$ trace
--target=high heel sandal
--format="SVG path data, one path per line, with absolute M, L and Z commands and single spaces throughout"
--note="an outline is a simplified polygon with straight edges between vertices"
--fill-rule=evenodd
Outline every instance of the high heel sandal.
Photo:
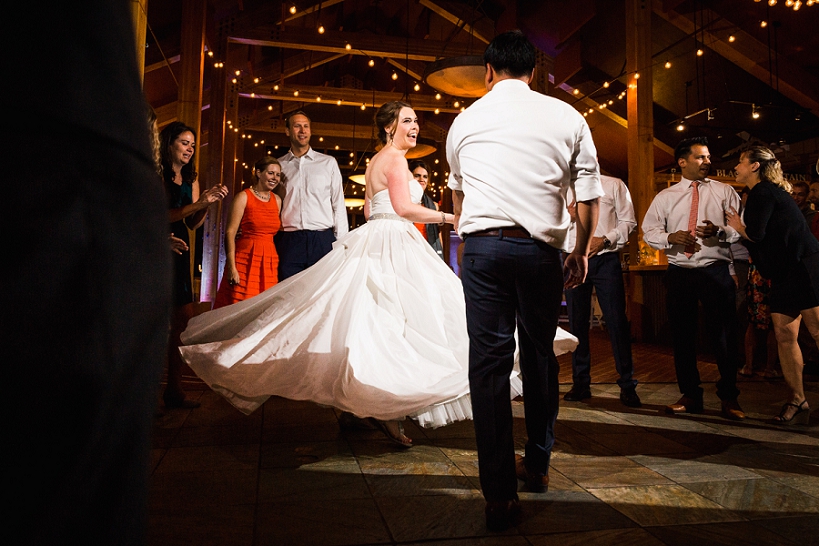
M 774 424 L 789 426 L 795 424 L 801 424 L 806 425 L 809 423 L 810 413 L 810 407 L 804 407 L 808 401 L 805 399 L 799 404 L 787 403 L 783 405 L 779 415 L 773 418 L 772 420 Z M 790 419 L 785 419 L 784 416 L 790 406 L 797 409 L 796 410 Z
M 409 448 L 413 446 L 411 439 L 404 434 L 404 428 L 402 423 L 398 421 L 394 421 L 398 424 L 398 437 L 392 434 L 387 426 L 386 422 L 372 418 L 370 421 L 380 430 L 384 433 L 390 441 L 404 448 Z

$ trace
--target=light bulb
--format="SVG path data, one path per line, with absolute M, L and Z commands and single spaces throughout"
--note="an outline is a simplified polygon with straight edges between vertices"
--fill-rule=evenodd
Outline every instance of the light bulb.
M 666 61 L 664 66 L 666 69 L 670 69 L 672 65 L 670 61 Z

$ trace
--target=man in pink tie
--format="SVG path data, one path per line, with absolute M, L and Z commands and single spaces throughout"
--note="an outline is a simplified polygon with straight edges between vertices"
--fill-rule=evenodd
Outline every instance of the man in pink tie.
M 720 376 L 716 386 L 723 416 L 736 421 L 746 417 L 737 401 L 736 375 L 738 370 L 737 337 L 737 323 L 735 317 L 735 284 L 729 273 L 728 266 L 731 260 L 730 243 L 740 240 L 740 235 L 725 222 L 725 212 L 732 208 L 739 210 L 740 199 L 733 187 L 707 178 L 711 164 L 706 137 L 696 137 L 681 141 L 674 152 L 683 177 L 680 182 L 660 192 L 653 200 L 642 223 L 644 241 L 653 248 L 665 250 L 669 263 L 666 277 L 668 314 L 673 337 L 674 357 L 677 379 L 682 396 L 677 403 L 666 406 L 667 413 L 701 413 L 703 409 L 703 391 L 697 366 L 696 341 L 698 326 L 698 301 L 703 304 L 706 329 L 712 340 Z

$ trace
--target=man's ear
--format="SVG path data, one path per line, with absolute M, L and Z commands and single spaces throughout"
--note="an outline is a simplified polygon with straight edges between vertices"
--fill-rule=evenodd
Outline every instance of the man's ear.
M 485 88 L 490 91 L 495 79 L 495 72 L 491 65 L 488 62 L 486 65 L 485 82 Z

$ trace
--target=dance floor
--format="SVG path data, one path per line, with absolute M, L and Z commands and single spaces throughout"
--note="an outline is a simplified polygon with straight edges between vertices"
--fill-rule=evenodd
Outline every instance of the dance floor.
M 721 418 L 713 382 L 718 376 L 713 360 L 704 356 L 700 367 L 705 389 L 705 412 L 700 415 L 667 416 L 662 407 L 678 399 L 670 348 L 643 344 L 634 345 L 635 374 L 644 406 L 634 410 L 621 405 L 607 336 L 600 330 L 592 331 L 593 373 L 592 398 L 581 403 L 561 402 L 548 493 L 520 493 L 524 513 L 520 525 L 498 535 L 485 529 L 472 422 L 465 422 L 429 431 L 408 423 L 406 427 L 416 446 L 403 451 L 375 430 L 341 429 L 336 410 L 274 397 L 255 413 L 246 417 L 208 389 L 188 391 L 203 404 L 196 410 L 171 410 L 155 420 L 150 487 L 149 537 L 152 545 L 434 545 L 438 546 L 655 545 L 749 545 L 816 544 L 819 533 L 819 416 L 811 426 L 776 427 L 766 421 L 778 411 L 787 394 L 786 385 L 755 378 L 740 380 L 740 402 L 750 418 L 738 423 Z M 525 437 L 522 401 L 514 401 L 516 446 L 521 454 Z M 568 391 L 571 382 L 570 355 L 561 356 L 561 392 Z M 810 404 L 819 411 L 819 383 L 805 381 Z

